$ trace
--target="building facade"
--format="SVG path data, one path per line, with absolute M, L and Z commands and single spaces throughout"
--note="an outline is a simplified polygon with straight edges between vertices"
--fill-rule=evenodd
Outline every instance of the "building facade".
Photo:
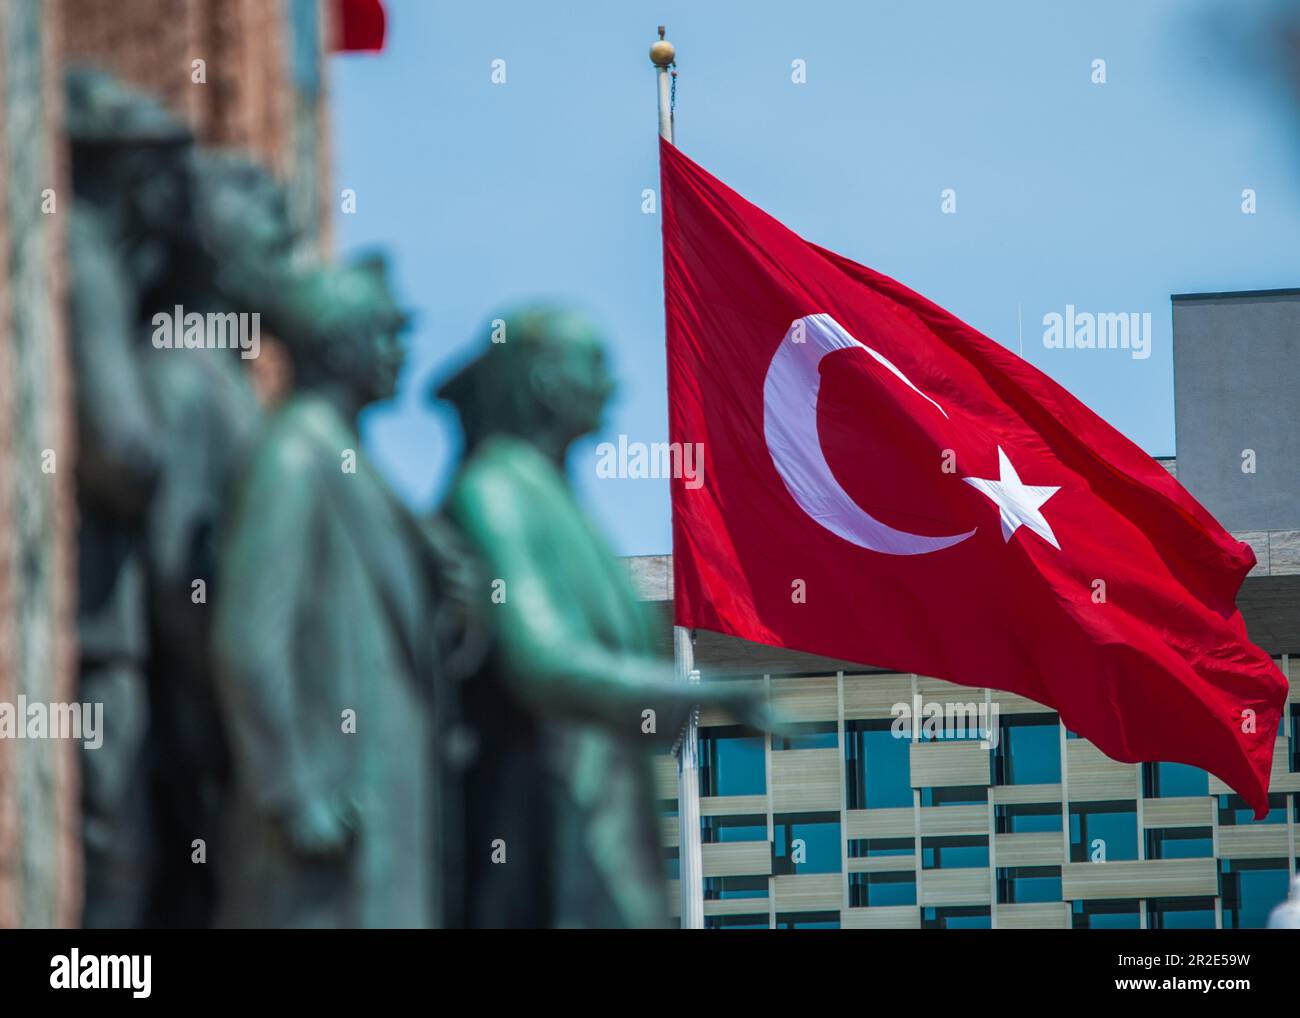
M 1296 828 L 1300 820 L 1300 764 L 1295 693 L 1277 738 L 1268 817 L 1256 823 L 1251 810 L 1219 780 L 1185 764 L 1119 764 L 1061 725 L 1056 713 L 1008 692 L 962 687 L 919 675 L 838 670 L 834 673 L 764 676 L 758 680 L 795 731 L 777 739 L 738 727 L 708 711 L 700 719 L 700 804 L 706 926 L 716 928 L 1234 928 L 1263 926 L 1272 907 L 1285 898 L 1297 864 Z M 671 862 L 677 855 L 677 771 L 671 756 L 658 759 L 665 848 Z M 899 716 L 898 703 L 911 710 L 920 700 L 919 725 Z M 1300 661 L 1277 659 L 1295 685 Z M 926 711 L 938 709 L 944 721 L 926 722 Z
M 1263 926 L 1296 875 L 1300 796 L 1300 462 L 1294 446 L 1300 433 L 1300 290 L 1180 296 L 1173 298 L 1178 459 L 1162 461 L 1238 538 L 1252 544 L 1258 561 L 1237 599 L 1252 639 L 1272 656 L 1293 686 L 1274 752 L 1269 814 L 1261 822 L 1230 788 L 1200 769 L 1173 763 L 1122 764 L 1062 726 L 1055 711 L 1011 693 L 965 687 L 920 675 L 888 673 L 705 633 L 697 633 L 696 664 L 703 674 L 757 683 L 791 729 L 779 738 L 738 727 L 726 716 L 705 712 L 700 719 L 700 832 L 707 928 L 1242 928 Z M 659 614 L 665 652 L 671 653 L 671 559 L 652 557 L 627 560 L 641 595 Z M 675 760 L 657 758 L 665 851 L 672 871 L 680 846 Z

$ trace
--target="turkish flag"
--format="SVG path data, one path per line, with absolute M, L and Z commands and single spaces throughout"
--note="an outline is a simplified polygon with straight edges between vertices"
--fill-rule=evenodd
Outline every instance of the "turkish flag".
M 378 52 L 383 50 L 386 31 L 386 13 L 381 0 L 335 0 L 336 24 L 336 38 L 333 50 L 341 52 Z
M 801 238 L 718 181 L 667 142 L 660 142 L 671 442 L 700 444 L 704 470 L 672 480 L 676 622 L 765 643 L 1019 694 L 1057 710 L 1065 724 L 1120 762 L 1171 761 L 1199 766 L 1222 778 L 1264 816 L 1275 739 L 1288 687 L 1268 655 L 1249 642 L 1234 597 L 1255 560 L 1163 467 L 1040 371 L 904 285 Z

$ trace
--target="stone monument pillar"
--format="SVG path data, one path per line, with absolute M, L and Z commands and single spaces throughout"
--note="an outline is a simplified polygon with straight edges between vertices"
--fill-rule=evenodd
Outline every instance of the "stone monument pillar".
M 304 257 L 327 251 L 331 200 L 327 175 L 326 52 L 334 3 L 322 0 L 4 0 L 0 4 L 0 704 L 67 702 L 75 699 L 76 520 L 73 484 L 76 450 L 66 332 L 66 214 L 70 202 L 61 106 L 62 72 L 71 63 L 95 65 L 157 95 L 192 126 L 201 143 L 246 151 L 284 180 Z M 77 742 L 0 739 L 0 926 L 73 926 L 81 912 Z
M 58 15 L 39 0 L 13 0 L 0 6 L 0 704 L 66 702 L 75 699 L 73 429 L 63 308 L 65 297 L 65 215 L 70 197 L 59 133 L 61 106 Z M 0 927 L 72 925 L 81 911 L 75 741 L 0 739 Z

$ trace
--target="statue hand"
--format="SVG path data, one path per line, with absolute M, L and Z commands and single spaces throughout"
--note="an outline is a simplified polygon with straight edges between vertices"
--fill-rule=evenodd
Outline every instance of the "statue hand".
M 336 858 L 345 855 L 351 847 L 357 833 L 359 819 L 355 808 L 349 804 L 340 806 L 319 797 L 311 797 L 293 806 L 279 818 L 281 832 L 293 853 L 307 858 Z
M 726 707 L 740 724 L 760 732 L 771 732 L 779 734 L 777 720 L 768 703 L 758 695 L 746 695 L 735 699 Z
M 759 732 L 769 732 L 778 736 L 790 734 L 790 725 L 781 721 L 765 697 L 761 689 L 751 685 L 737 687 L 727 682 L 704 683 L 704 688 L 712 694 L 700 703 L 711 702 L 734 718 L 737 723 Z

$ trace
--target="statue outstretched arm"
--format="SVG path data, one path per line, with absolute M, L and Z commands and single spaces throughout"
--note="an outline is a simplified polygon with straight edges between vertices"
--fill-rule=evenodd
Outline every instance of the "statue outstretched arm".
M 716 705 L 733 709 L 742 717 L 758 719 L 753 692 L 727 683 L 685 684 L 675 677 L 669 664 L 648 655 L 612 650 L 593 640 L 577 611 L 577 598 L 569 601 L 534 553 L 530 507 L 523 504 L 511 481 L 486 466 L 461 477 L 448 509 L 483 557 L 491 578 L 505 580 L 504 601 L 491 607 L 498 614 L 496 629 L 501 660 L 521 698 L 543 713 L 561 713 L 621 728 L 640 727 L 645 709 L 656 710 L 658 733 L 672 739 L 692 704 Z

